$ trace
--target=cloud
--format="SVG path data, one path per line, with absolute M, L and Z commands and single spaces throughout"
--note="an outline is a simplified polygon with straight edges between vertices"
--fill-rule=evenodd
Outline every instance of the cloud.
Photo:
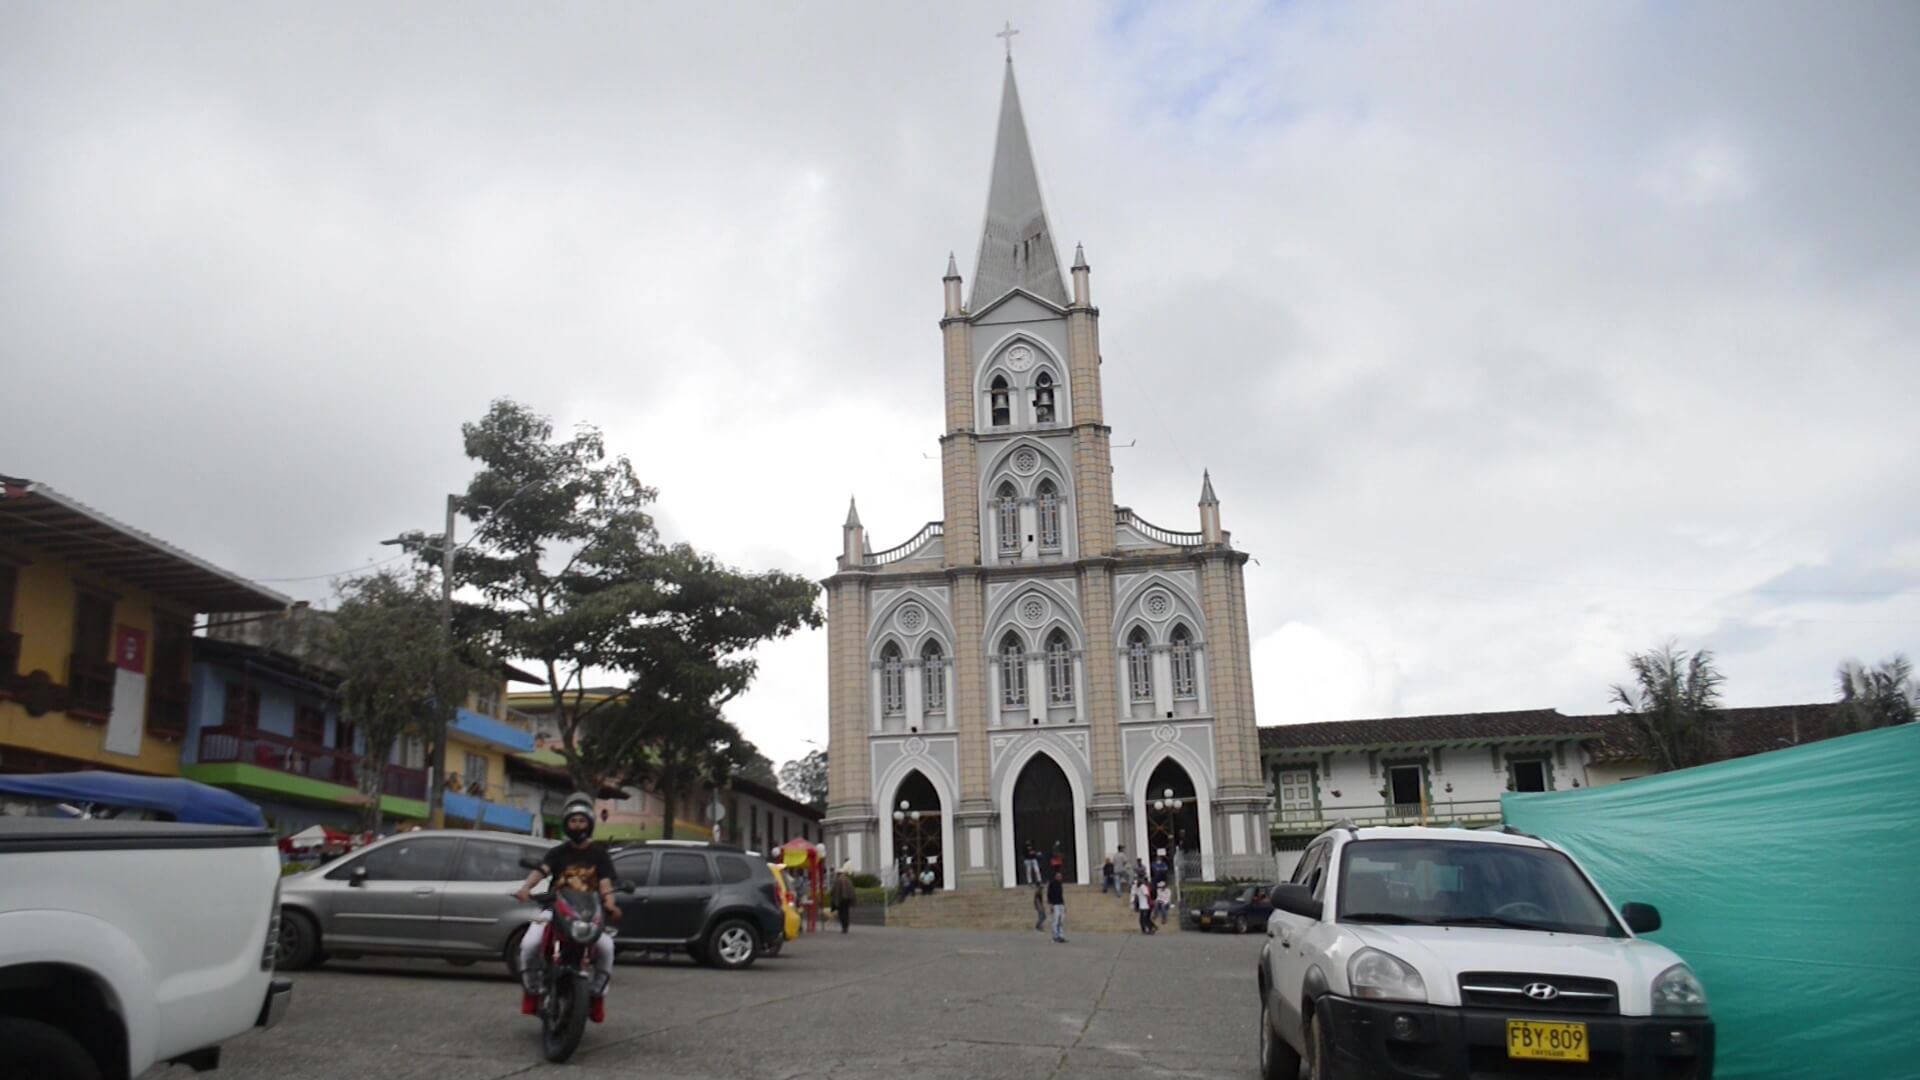
M 1820 595 L 1905 581 L 1920 528 L 1900 507 L 1920 445 L 1909 404 L 1920 396 L 1920 142 L 1910 135 L 1920 9 L 1590 4 L 1438 9 L 1309 3 L 1228 7 L 1048 5 L 1026 12 L 1015 55 L 1054 228 L 1093 261 L 1118 500 L 1167 527 L 1193 527 L 1200 469 L 1210 467 L 1247 569 L 1262 718 L 1527 707 L 1600 710 L 1628 651 L 1666 639 L 1729 643 L 1729 698 L 1744 705 L 1827 697 L 1834 661 L 1910 648 L 1920 611 L 1912 590 L 1875 599 Z M 160 11 L 66 3 L 0 12 L 0 362 L 10 403 L 3 462 L 248 575 L 308 577 L 384 556 L 378 539 L 435 523 L 441 496 L 467 479 L 457 428 L 501 394 L 606 431 L 661 493 L 665 529 L 740 565 L 828 574 L 850 492 L 881 548 L 939 515 L 940 275 L 950 250 L 971 274 L 997 102 L 1002 9 L 674 7 L 337 6 L 269 15 L 237 3 Z M 796 757 L 825 732 L 825 635 L 808 633 L 764 650 L 762 682 L 734 712 L 775 758 Z M 287 585 L 319 599 L 325 580 Z

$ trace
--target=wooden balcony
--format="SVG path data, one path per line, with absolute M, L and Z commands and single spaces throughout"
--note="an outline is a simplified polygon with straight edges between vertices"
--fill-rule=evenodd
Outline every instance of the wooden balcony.
M 190 687 L 184 683 L 154 683 L 149 690 L 146 729 L 148 735 L 173 741 L 183 740 L 187 730 L 190 695 Z
M 199 737 L 198 760 L 202 764 L 240 763 L 357 789 L 359 755 L 351 751 L 305 742 L 270 732 L 233 727 L 203 728 Z M 419 800 L 425 798 L 427 788 L 425 771 L 391 764 L 385 768 L 383 793 L 394 797 Z
M 69 696 L 68 713 L 75 718 L 100 723 L 105 723 L 112 710 L 115 675 L 115 668 L 111 662 L 73 654 L 69 661 Z

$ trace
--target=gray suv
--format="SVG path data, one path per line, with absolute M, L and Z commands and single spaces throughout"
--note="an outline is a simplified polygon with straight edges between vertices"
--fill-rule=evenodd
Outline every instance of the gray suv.
M 518 903 L 511 895 L 526 876 L 521 859 L 542 857 L 554 843 L 511 834 L 465 831 L 413 831 L 387 838 L 320 868 L 283 879 L 278 968 L 295 971 L 334 956 L 387 955 L 441 957 L 457 964 L 503 959 L 517 972 L 519 938 L 539 908 Z
M 626 846 L 611 853 L 621 885 L 615 899 L 624 912 L 616 934 L 616 947 L 624 952 L 668 948 L 683 950 L 698 961 L 728 970 L 750 966 L 762 949 L 784 940 L 784 918 L 772 873 L 763 856 L 731 846 L 701 842 L 653 841 Z

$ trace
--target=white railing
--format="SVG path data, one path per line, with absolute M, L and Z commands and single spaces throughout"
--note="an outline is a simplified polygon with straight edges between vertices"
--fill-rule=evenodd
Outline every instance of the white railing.
M 1116 521 L 1118 525 L 1129 526 L 1151 539 L 1163 544 L 1176 547 L 1187 547 L 1202 546 L 1204 535 L 1200 532 L 1179 532 L 1163 528 L 1147 522 L 1128 507 L 1116 507 Z
M 862 560 L 865 565 L 885 565 L 908 558 L 933 539 L 944 535 L 944 521 L 933 521 L 926 524 L 922 529 L 906 542 L 878 553 L 867 553 Z
M 1351 821 L 1355 826 L 1482 824 L 1498 822 L 1501 818 L 1500 802 L 1496 800 L 1465 800 L 1427 803 L 1396 803 L 1337 808 L 1270 810 L 1272 825 L 1275 832 L 1298 833 L 1323 830 L 1343 821 Z

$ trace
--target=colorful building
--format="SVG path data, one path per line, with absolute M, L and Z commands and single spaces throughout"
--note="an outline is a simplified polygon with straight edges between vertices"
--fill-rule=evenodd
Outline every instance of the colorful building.
M 338 700 L 339 676 L 321 667 L 264 647 L 235 641 L 200 638 L 193 642 L 194 663 L 188 735 L 181 752 L 181 776 L 234 790 L 258 804 L 276 830 L 284 836 L 318 824 L 349 831 L 359 828 L 364 798 L 359 790 L 358 770 L 365 743 L 352 723 L 342 718 Z M 407 740 L 395 750 L 383 777 L 382 829 L 426 820 L 424 752 L 417 740 Z
M 0 476 L 0 772 L 50 772 L 95 768 L 155 775 L 176 775 L 190 724 L 193 638 L 197 615 L 282 610 L 292 602 L 287 597 L 246 580 L 108 516 L 33 480 Z
M 470 695 L 465 707 L 459 709 L 448 732 L 447 777 L 443 800 L 446 822 L 450 827 L 473 826 L 539 835 L 535 817 L 541 812 L 541 801 L 515 789 L 510 782 L 507 763 L 510 756 L 534 752 L 536 739 L 526 717 L 506 709 L 507 682 L 542 684 L 542 679 L 507 665 L 500 665 L 501 682 L 492 689 Z

